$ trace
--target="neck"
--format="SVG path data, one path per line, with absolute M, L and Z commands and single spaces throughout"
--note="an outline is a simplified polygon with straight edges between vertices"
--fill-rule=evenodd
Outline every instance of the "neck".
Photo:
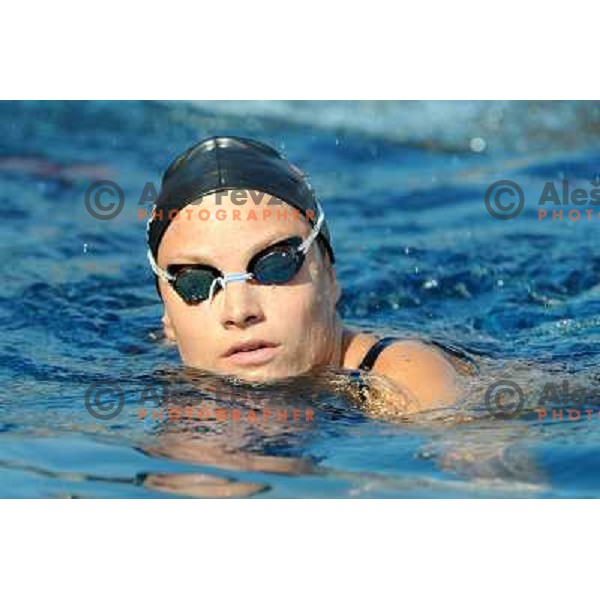
M 339 315 L 336 315 L 336 319 L 334 327 L 334 346 L 332 350 L 332 354 L 330 359 L 329 364 L 338 368 L 343 368 L 345 364 L 345 358 L 349 346 L 354 335 L 352 332 L 344 327 Z

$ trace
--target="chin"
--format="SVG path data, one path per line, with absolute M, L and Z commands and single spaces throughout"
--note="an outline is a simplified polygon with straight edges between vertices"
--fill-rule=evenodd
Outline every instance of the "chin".
M 186 366 L 206 371 L 224 377 L 232 377 L 245 382 L 254 383 L 261 383 L 274 382 L 298 376 L 310 370 L 310 366 L 304 367 L 299 364 L 282 364 L 281 356 L 264 364 L 250 365 L 236 365 L 228 363 L 226 359 L 210 366 L 204 364 L 200 364 L 196 361 L 192 360 L 182 360 Z
M 233 376 L 243 381 L 254 383 L 272 383 L 301 375 L 310 369 L 293 368 L 288 366 L 263 365 L 265 366 L 243 369 L 236 369 L 228 372 L 227 375 Z
M 226 373 L 226 375 L 233 376 L 245 382 L 258 383 L 262 383 L 275 382 L 279 380 L 284 379 L 290 376 L 290 374 L 271 369 L 262 368 L 264 369 L 256 368 L 258 369 L 238 370 L 232 372 Z

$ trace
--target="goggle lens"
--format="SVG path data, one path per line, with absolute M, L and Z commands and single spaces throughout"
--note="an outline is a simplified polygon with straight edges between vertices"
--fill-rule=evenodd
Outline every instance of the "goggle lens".
M 175 290 L 186 303 L 192 305 L 198 304 L 208 298 L 211 286 L 214 281 L 219 275 L 202 267 L 189 266 L 177 273 L 173 286 Z
M 263 250 L 250 261 L 249 269 L 258 283 L 269 285 L 285 284 L 292 280 L 300 270 L 304 262 L 305 254 L 297 249 L 302 243 L 301 238 L 291 238 L 270 248 Z M 221 275 L 216 269 L 200 265 L 187 265 L 183 267 L 173 266 L 168 269 L 174 277 L 173 286 L 175 290 L 185 303 L 189 305 L 196 305 L 209 298 L 212 284 Z
M 304 255 L 296 249 L 302 241 L 300 239 L 296 242 L 289 242 L 272 249 L 267 253 L 262 255 L 253 262 L 251 271 L 259 283 L 266 284 L 283 284 L 289 282 L 299 271 L 303 263 Z

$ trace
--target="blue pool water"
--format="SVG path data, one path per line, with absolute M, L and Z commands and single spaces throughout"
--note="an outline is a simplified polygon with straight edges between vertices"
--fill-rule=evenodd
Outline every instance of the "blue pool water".
M 597 373 L 600 344 L 600 255 L 596 247 L 600 220 L 560 221 L 538 220 L 536 203 L 545 182 L 568 179 L 573 187 L 592 189 L 595 174 L 600 172 L 600 105 L 596 103 L 294 103 L 123 103 L 0 103 L 0 164 L 2 283 L 0 290 L 0 496 L 5 497 L 508 497 L 587 497 L 600 495 L 600 428 Z M 216 380 L 181 369 L 177 351 L 161 339 L 161 309 L 145 259 L 144 222 L 138 218 L 138 200 L 145 182 L 155 182 L 175 155 L 202 137 L 214 134 L 250 135 L 278 147 L 310 174 L 328 215 L 344 293 L 340 309 L 347 325 L 377 333 L 437 339 L 468 350 L 479 364 L 479 374 L 464 381 L 463 399 L 455 409 L 398 422 L 366 415 L 351 402 L 341 373 L 332 372 L 273 388 L 243 390 L 245 405 L 259 405 L 275 393 L 289 406 L 315 409 L 315 422 L 277 426 L 231 423 L 195 428 L 188 423 L 139 420 L 137 411 L 144 388 L 169 385 L 187 402 L 202 397 L 210 403 Z M 585 390 L 579 408 L 593 410 L 592 419 L 538 419 L 534 398 L 547 382 L 564 383 Z M 87 187 L 96 179 L 116 180 L 125 192 L 125 207 L 117 219 L 103 221 L 92 218 L 83 202 Z M 522 187 L 527 201 L 520 217 L 505 221 L 491 218 L 483 199 L 487 187 L 496 180 L 514 180 Z M 522 414 L 510 420 L 492 418 L 484 405 L 485 390 L 499 378 L 517 382 L 528 395 Z M 122 413 L 110 420 L 95 419 L 85 407 L 85 393 L 91 384 L 110 382 L 120 386 L 126 401 Z

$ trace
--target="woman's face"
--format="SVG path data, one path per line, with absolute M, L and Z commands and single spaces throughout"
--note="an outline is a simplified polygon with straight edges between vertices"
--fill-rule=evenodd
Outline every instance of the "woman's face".
M 225 289 L 219 288 L 212 301 L 206 300 L 195 306 L 186 305 L 171 286 L 160 280 L 160 287 L 165 307 L 163 321 L 167 337 L 177 343 L 182 360 L 187 365 L 222 374 L 233 375 L 249 381 L 263 381 L 301 374 L 316 366 L 335 363 L 341 341 L 341 327 L 335 307 L 340 295 L 335 272 L 315 241 L 311 246 L 301 270 L 289 283 L 281 285 L 261 285 L 252 281 L 228 283 Z M 159 248 L 158 265 L 164 268 L 172 264 L 199 263 L 214 266 L 223 273 L 246 273 L 248 262 L 256 253 L 278 241 L 294 236 L 306 239 L 312 230 L 308 222 L 287 204 L 267 205 L 271 196 L 265 196 L 257 207 L 248 194 L 247 201 L 241 206 L 231 203 L 231 194 L 220 192 L 218 205 L 214 195 L 205 196 L 200 205 L 188 205 L 168 227 Z M 248 342 L 266 342 L 270 347 L 227 355 L 232 346 Z

